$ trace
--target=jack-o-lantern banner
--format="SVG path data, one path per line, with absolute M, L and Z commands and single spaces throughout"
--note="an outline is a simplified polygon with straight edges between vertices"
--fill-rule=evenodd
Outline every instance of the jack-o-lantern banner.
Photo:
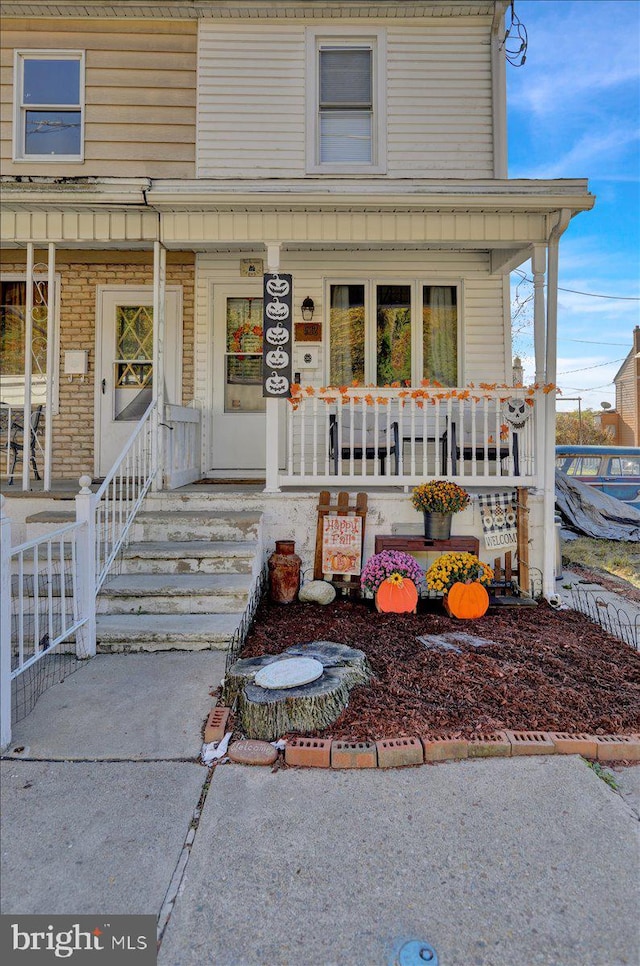
M 262 376 L 263 386 L 263 397 L 276 398 L 288 398 L 291 394 L 292 368 L 292 280 L 291 274 L 273 273 L 264 273 L 264 303 Z

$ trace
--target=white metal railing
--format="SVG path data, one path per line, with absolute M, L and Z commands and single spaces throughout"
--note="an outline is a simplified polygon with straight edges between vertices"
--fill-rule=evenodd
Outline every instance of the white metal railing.
M 462 388 L 393 388 L 303 389 L 287 405 L 286 461 L 276 481 L 280 485 L 305 485 L 365 484 L 369 486 L 414 485 L 432 478 L 446 478 L 479 485 L 512 484 L 534 481 L 540 456 L 536 451 L 536 417 L 541 408 L 542 389 L 470 386 Z M 277 442 L 269 438 L 270 448 Z
M 1 472 L 9 478 L 16 477 L 11 472 L 14 456 L 11 445 L 15 434 L 16 441 L 21 448 L 15 465 L 22 467 L 22 461 L 24 454 L 24 434 L 23 430 L 24 412 L 24 406 L 0 401 L 0 445 L 1 459 L 3 466 Z M 43 405 L 36 431 L 31 433 L 31 438 L 27 444 L 27 458 L 31 458 L 32 453 L 29 447 L 33 441 L 33 453 L 42 475 L 44 471 L 44 440 L 46 413 L 46 409 Z M 34 401 L 32 405 L 32 423 L 34 413 L 39 403 Z
M 114 465 L 95 494 L 85 492 L 88 488 L 89 478 L 83 477 L 80 481 L 83 488 L 77 499 L 87 497 L 87 509 L 80 500 L 79 512 L 92 518 L 88 521 L 95 534 L 95 586 L 94 597 L 99 591 L 112 565 L 124 543 L 134 518 L 158 472 L 158 467 L 154 440 L 159 429 L 155 417 L 157 408 L 155 399 L 150 404 Z
M 187 407 L 167 406 L 167 424 L 159 422 L 155 399 L 149 406 L 97 492 L 90 491 L 91 476 L 80 477 L 81 490 L 76 499 L 76 522 L 60 528 L 41 538 L 11 548 L 11 526 L 4 512 L 4 497 L 0 497 L 2 532 L 2 563 L 0 592 L 0 714 L 1 748 L 11 741 L 11 682 L 61 643 L 74 637 L 77 657 L 90 657 L 96 653 L 96 596 L 126 541 L 136 515 L 161 468 L 158 461 L 158 434 L 163 426 L 169 434 L 166 475 L 169 480 L 198 478 L 200 470 L 200 411 Z
M 84 628 L 91 619 L 91 612 L 84 607 L 79 588 L 79 549 L 86 532 L 86 525 L 79 522 L 68 524 L 47 535 L 12 547 L 10 522 L 4 511 L 5 496 L 0 498 L 1 541 L 0 598 L 0 747 L 4 748 L 11 740 L 12 702 L 12 682 L 35 664 L 55 652 L 60 645 L 75 638 L 74 650 L 77 657 L 86 657 Z

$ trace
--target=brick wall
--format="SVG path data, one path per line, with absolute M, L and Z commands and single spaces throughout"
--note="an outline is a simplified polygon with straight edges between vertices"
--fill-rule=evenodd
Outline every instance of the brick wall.
M 152 255 L 147 252 L 114 253 L 96 252 L 58 252 L 56 256 L 56 270 L 61 279 L 59 361 L 60 369 L 59 410 L 53 421 L 52 478 L 76 480 L 82 473 L 94 474 L 94 403 L 96 331 L 96 294 L 98 285 L 153 285 Z M 182 400 L 185 405 L 193 398 L 194 372 L 194 285 L 195 257 L 189 253 L 167 253 L 167 285 L 182 285 L 183 313 L 183 377 Z M 71 384 L 63 373 L 64 351 L 70 349 L 87 349 L 89 361 L 89 375 L 83 384 L 77 375 Z M 25 273 L 24 261 L 5 261 L 2 265 L 2 274 Z M 46 262 L 46 253 L 36 252 L 36 262 Z

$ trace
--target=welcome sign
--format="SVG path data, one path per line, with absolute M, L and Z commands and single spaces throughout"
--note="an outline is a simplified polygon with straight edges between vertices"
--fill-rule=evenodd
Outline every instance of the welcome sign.
M 286 398 L 291 395 L 292 365 L 292 275 L 277 273 L 265 273 L 264 278 L 263 358 L 262 365 L 263 397 Z
M 489 549 L 501 551 L 508 551 L 517 549 L 517 494 L 515 490 L 511 493 L 483 495 L 478 497 L 483 528 L 485 547 Z

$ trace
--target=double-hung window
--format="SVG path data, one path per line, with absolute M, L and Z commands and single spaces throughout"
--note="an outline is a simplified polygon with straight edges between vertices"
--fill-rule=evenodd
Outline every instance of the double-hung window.
M 308 109 L 307 168 L 310 173 L 383 173 L 385 169 L 385 154 L 384 89 L 382 85 L 384 74 L 384 35 L 361 37 L 354 35 L 327 36 L 311 30 L 308 61 Z
M 83 161 L 84 80 L 84 54 L 80 51 L 16 51 L 15 68 L 14 160 L 45 161 Z

